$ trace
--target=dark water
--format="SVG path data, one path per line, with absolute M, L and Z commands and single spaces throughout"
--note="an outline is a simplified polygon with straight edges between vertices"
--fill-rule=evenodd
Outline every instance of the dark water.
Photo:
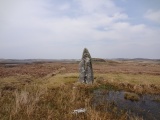
M 106 102 L 110 104 L 113 104 L 114 102 L 114 106 L 116 106 L 120 112 L 120 110 L 126 111 L 131 115 L 135 115 L 141 117 L 145 120 L 160 120 L 160 95 L 144 95 L 140 96 L 140 100 L 138 101 L 136 101 L 126 100 L 124 97 L 125 92 L 123 91 L 113 91 L 105 92 L 101 90 L 95 90 L 94 93 L 95 96 L 94 101 L 95 105 L 102 104 L 100 103 Z

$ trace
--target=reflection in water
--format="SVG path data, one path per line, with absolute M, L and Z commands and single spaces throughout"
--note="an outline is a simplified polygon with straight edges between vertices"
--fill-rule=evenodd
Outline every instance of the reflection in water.
M 103 102 L 108 102 L 106 103 L 113 104 L 114 102 L 114 106 L 115 106 L 120 110 L 118 111 L 122 110 L 126 111 L 130 114 L 138 115 L 138 116 L 142 117 L 146 120 L 159 120 L 160 118 L 160 95 L 144 95 L 140 96 L 140 100 L 138 101 L 136 101 L 126 100 L 124 97 L 125 92 L 123 91 L 110 91 L 105 93 L 103 90 L 95 90 L 94 93 L 94 105 L 97 105 L 102 103 Z

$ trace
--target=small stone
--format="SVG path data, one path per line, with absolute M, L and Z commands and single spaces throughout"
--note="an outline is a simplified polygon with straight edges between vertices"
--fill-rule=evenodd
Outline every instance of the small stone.
M 86 109 L 85 108 L 81 108 L 76 110 L 75 111 L 74 109 L 73 114 L 84 113 L 86 112 Z

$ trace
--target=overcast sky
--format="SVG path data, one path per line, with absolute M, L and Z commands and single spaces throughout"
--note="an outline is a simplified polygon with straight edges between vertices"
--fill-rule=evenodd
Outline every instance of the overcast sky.
M 160 0 L 0 0 L 0 58 L 23 59 L 36 59 L 40 58 L 44 59 L 80 59 L 84 48 L 87 47 L 92 57 L 101 58 L 160 58 Z

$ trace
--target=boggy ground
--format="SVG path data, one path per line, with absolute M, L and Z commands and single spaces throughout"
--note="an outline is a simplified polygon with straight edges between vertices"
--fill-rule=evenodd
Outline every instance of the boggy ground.
M 92 94 L 95 89 L 104 89 L 109 90 L 114 89 L 123 90 L 140 94 L 160 94 L 160 63 L 155 61 L 151 62 L 141 61 L 107 61 L 105 62 L 93 62 L 94 77 L 95 81 L 93 85 L 86 85 L 77 83 L 78 77 L 78 62 L 71 63 L 67 62 L 67 63 L 62 62 L 40 63 L 24 64 L 10 65 L 0 64 L 0 119 L 24 119 L 28 120 L 31 119 L 59 119 L 57 120 L 65 119 L 72 120 L 76 119 L 95 120 L 118 119 L 142 119 L 135 116 L 128 115 L 125 111 L 120 114 L 116 114 L 116 110 L 111 112 L 106 112 L 106 107 L 111 106 L 107 104 L 104 105 L 94 106 L 92 102 L 93 94 Z M 76 109 L 80 108 L 87 108 L 87 113 L 76 114 L 71 113 Z

